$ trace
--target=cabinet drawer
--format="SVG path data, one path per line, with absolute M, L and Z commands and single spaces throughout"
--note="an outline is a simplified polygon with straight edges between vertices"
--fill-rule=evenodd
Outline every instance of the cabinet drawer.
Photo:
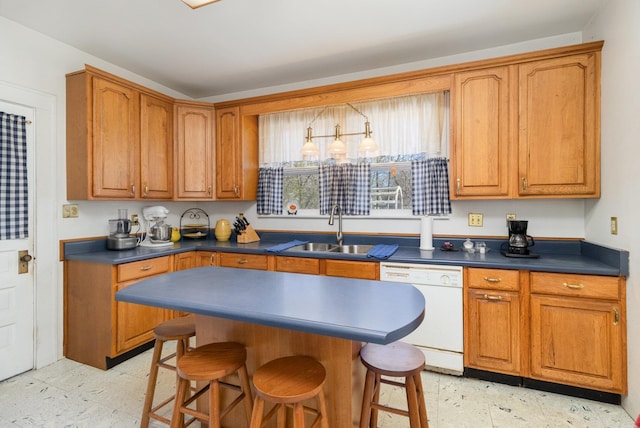
M 278 256 L 276 259 L 276 271 L 297 273 L 312 274 L 318 275 L 320 272 L 320 259 L 308 258 L 294 257 Z
M 615 277 L 556 273 L 530 272 L 531 288 L 531 293 L 593 298 L 612 299 L 616 300 L 620 298 L 619 278 Z
M 379 264 L 376 262 L 368 262 L 348 261 L 327 259 L 325 262 L 325 275 L 330 276 L 346 277 L 350 278 L 369 279 L 374 280 L 379 279 Z
M 466 272 L 466 280 L 468 288 L 475 288 L 499 290 L 511 290 L 515 291 L 519 290 L 519 271 L 515 270 L 492 269 L 474 268 L 469 268 Z
M 146 277 L 162 273 L 170 272 L 171 269 L 170 256 L 160 257 L 123 264 L 117 266 L 117 275 L 118 277 L 117 282 L 122 282 Z
M 245 254 L 233 253 L 219 253 L 219 266 L 224 267 L 244 268 L 249 269 L 268 270 L 268 259 L 266 255 Z

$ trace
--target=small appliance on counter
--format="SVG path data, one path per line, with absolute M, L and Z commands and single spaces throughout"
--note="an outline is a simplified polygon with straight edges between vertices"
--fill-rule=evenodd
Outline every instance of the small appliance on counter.
M 107 238 L 107 248 L 110 250 L 124 250 L 134 248 L 138 245 L 138 237 L 130 235 L 132 223 L 128 216 L 128 209 L 118 209 L 118 219 L 109 219 L 109 235 Z
M 502 254 L 508 257 L 521 257 L 536 258 L 540 255 L 530 252 L 529 248 L 535 245 L 533 237 L 527 234 L 528 221 L 524 220 L 508 220 L 507 222 L 509 233 L 508 243 L 506 250 L 502 249 Z
M 146 221 L 147 229 L 145 237 L 140 245 L 146 247 L 163 247 L 172 246 L 171 238 L 172 228 L 169 224 L 164 223 L 165 220 L 169 211 L 164 206 L 153 206 L 149 207 L 145 207 L 142 211 L 144 220 Z

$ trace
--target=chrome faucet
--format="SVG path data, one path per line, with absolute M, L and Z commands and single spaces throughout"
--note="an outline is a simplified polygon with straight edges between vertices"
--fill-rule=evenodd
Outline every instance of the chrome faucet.
M 334 204 L 331 210 L 328 224 L 333 226 L 334 222 L 334 217 L 337 210 L 339 218 L 338 220 L 338 224 L 337 241 L 338 245 L 342 246 L 343 242 L 342 227 L 342 211 L 339 205 L 338 204 Z

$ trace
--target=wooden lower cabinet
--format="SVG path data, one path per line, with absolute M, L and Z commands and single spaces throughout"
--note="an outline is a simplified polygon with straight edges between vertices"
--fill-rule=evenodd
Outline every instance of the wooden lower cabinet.
M 275 259 L 275 271 L 295 273 L 311 274 L 320 275 L 320 259 L 282 256 L 277 256 Z
M 531 273 L 531 377 L 536 379 L 621 394 L 627 394 L 627 384 L 625 290 L 625 280 L 614 277 L 537 273 Z
M 342 260 L 325 259 L 324 275 L 342 277 L 362 279 L 378 280 L 380 279 L 378 262 L 367 262 Z
M 212 251 L 197 251 L 195 256 L 196 258 L 196 267 L 216 266 L 216 257 L 217 253 Z
M 465 324 L 464 351 L 465 367 L 518 376 L 559 384 L 618 394 L 627 394 L 626 319 L 625 277 L 609 277 L 603 276 L 472 268 L 465 268 Z
M 464 358 L 466 367 L 497 372 L 512 375 L 519 375 L 521 371 L 521 332 L 522 321 L 520 291 L 520 271 L 493 269 L 475 269 L 467 268 L 465 272 L 464 323 L 465 328 L 464 349 Z
M 78 261 L 65 261 L 64 354 L 67 358 L 102 369 L 107 369 L 117 357 L 153 339 L 153 328 L 159 323 L 171 318 L 173 311 L 141 305 L 115 301 L 116 292 L 142 279 L 172 271 L 172 255 L 118 265 L 111 265 Z
M 269 256 L 257 254 L 233 253 L 226 253 L 222 252 L 218 254 L 218 266 L 223 267 L 264 270 L 273 270 L 269 268 Z
M 193 251 L 183 253 L 176 254 L 172 257 L 174 257 L 174 271 L 179 271 L 193 268 L 197 266 L 197 252 Z
M 467 327 L 465 341 L 465 366 L 480 369 L 515 375 L 520 375 L 520 307 L 519 293 L 490 290 L 471 290 L 467 291 L 467 308 L 465 314 Z

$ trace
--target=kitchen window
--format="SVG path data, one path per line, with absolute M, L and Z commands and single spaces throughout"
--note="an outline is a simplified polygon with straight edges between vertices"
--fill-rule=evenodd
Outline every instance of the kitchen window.
M 321 214 L 319 165 L 336 165 L 345 161 L 332 158 L 326 151 L 333 138 L 314 138 L 314 143 L 318 146 L 320 153 L 316 159 L 303 159 L 300 150 L 305 141 L 306 129 L 312 122 L 314 136 L 328 136 L 334 134 L 336 124 L 340 125 L 342 134 L 358 133 L 364 130 L 364 119 L 360 112 L 368 117 L 373 137 L 379 148 L 379 154 L 371 158 L 363 158 L 356 150 L 364 135 L 342 136 L 348 150 L 346 164 L 369 164 L 369 215 L 377 217 L 412 215 L 411 161 L 436 157 L 449 158 L 449 101 L 448 92 L 438 92 L 355 103 L 349 103 L 355 108 L 345 105 L 273 113 L 259 116 L 261 169 L 276 168 L 281 171 L 282 209 L 271 213 L 302 216 L 316 216 Z M 272 201 L 270 206 L 276 206 L 277 202 Z

